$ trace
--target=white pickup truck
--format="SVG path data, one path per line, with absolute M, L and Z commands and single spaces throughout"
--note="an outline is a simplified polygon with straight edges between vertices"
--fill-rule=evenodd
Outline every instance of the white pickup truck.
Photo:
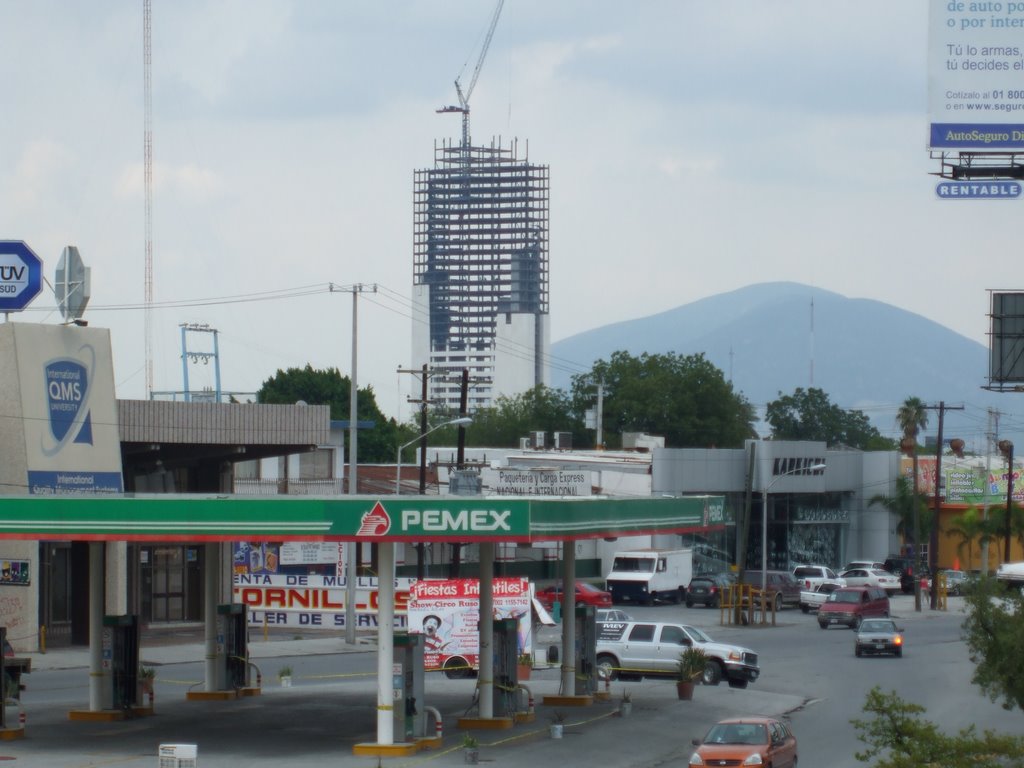
M 824 581 L 810 590 L 802 590 L 799 605 L 801 609 L 804 613 L 819 609 L 833 591 L 845 585 L 837 582 L 839 581 Z

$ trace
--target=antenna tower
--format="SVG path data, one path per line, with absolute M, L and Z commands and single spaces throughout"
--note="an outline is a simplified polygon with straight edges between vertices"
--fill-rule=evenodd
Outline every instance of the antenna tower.
M 147 398 L 151 398 L 153 391 L 153 379 L 152 340 L 153 336 L 152 321 L 153 287 L 152 220 L 152 101 L 151 68 L 152 59 L 151 48 L 151 0 L 144 0 L 144 171 L 144 184 L 145 206 L 144 220 L 145 240 L 144 292 L 145 376 L 145 389 Z

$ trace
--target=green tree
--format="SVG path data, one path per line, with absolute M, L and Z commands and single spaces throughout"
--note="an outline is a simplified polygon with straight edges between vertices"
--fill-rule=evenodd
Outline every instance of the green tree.
M 664 436 L 667 447 L 740 447 L 745 439 L 757 436 L 753 430 L 754 410 L 744 396 L 736 392 L 721 371 L 699 354 L 683 356 L 673 353 L 631 355 L 624 351 L 616 351 L 609 360 L 596 361 L 590 374 L 573 376 L 572 401 L 579 414 L 593 405 L 593 382 L 602 381 L 604 389 L 603 424 L 607 444 L 614 445 L 619 442 L 623 432 L 634 431 Z
M 972 679 L 993 702 L 1001 699 L 1004 709 L 1024 708 L 1024 663 L 1020 651 L 1024 643 L 1024 596 L 1019 589 L 1008 590 L 994 579 L 983 577 L 965 599 L 968 615 L 963 625 L 965 639 L 976 669 Z
M 264 381 L 258 393 L 258 402 L 266 404 L 293 404 L 300 401 L 313 405 L 329 404 L 331 420 L 348 420 L 350 413 L 351 378 L 342 376 L 336 367 L 320 371 L 307 364 L 305 368 L 279 369 L 274 376 Z M 372 387 L 360 388 L 357 394 L 357 412 L 359 421 L 374 421 L 374 429 L 361 430 L 358 439 L 358 459 L 360 463 L 393 462 L 398 442 L 399 431 L 395 420 L 386 418 L 377 405 Z
M 870 500 L 870 504 L 878 504 L 897 517 L 897 525 L 896 532 L 906 539 L 913 530 L 914 520 L 915 497 L 920 520 L 924 520 L 922 534 L 927 535 L 930 531 L 930 516 L 921 517 L 920 513 L 927 508 L 927 501 L 924 495 L 918 493 L 914 494 L 910 481 L 904 477 L 898 477 L 896 481 L 895 496 L 875 495 Z
M 929 721 L 922 719 L 925 707 L 902 700 L 895 692 L 885 694 L 876 686 L 868 694 L 863 710 L 874 717 L 870 719 L 856 719 L 852 721 L 860 739 L 868 747 L 854 754 L 857 759 L 876 768 L 917 768 L 934 766 L 944 768 L 1019 768 L 1024 765 L 1024 739 L 1014 736 L 1002 735 L 989 731 L 979 735 L 973 725 L 961 730 L 955 735 L 948 734 Z
M 864 450 L 890 450 L 895 447 L 894 443 L 881 435 L 879 431 L 871 425 L 866 415 L 859 410 L 845 410 L 830 402 L 828 395 L 819 388 L 797 388 L 792 395 L 780 395 L 778 399 L 767 404 L 765 421 L 772 427 L 772 438 L 780 440 L 807 440 L 822 441 L 830 445 L 844 445 Z
M 985 520 L 978 509 L 972 506 L 965 510 L 962 514 L 951 519 L 946 529 L 947 533 L 957 536 L 960 540 L 957 546 L 958 555 L 962 554 L 964 549 L 967 548 L 967 558 L 964 570 L 968 571 L 973 569 L 973 549 L 975 542 L 982 542 L 991 540 Z
M 514 397 L 502 396 L 498 397 L 493 407 L 478 409 L 473 415 L 473 426 L 467 433 L 467 444 L 485 447 L 518 447 L 520 437 L 526 437 L 531 431 L 544 431 L 550 435 L 555 432 L 572 432 L 574 446 L 589 445 L 590 438 L 580 417 L 573 412 L 572 403 L 564 390 L 539 385 Z

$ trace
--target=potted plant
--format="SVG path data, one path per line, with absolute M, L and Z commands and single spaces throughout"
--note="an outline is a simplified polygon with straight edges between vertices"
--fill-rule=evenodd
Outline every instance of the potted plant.
M 468 764 L 478 764 L 479 760 L 479 745 L 477 740 L 471 733 L 464 733 L 462 739 L 462 745 L 464 762 Z
M 524 652 L 520 654 L 517 660 L 517 680 L 526 680 L 530 679 L 533 663 L 532 654 Z
M 278 670 L 278 677 L 281 687 L 291 687 L 292 681 L 292 667 L 285 665 Z
M 556 739 L 561 739 L 563 735 L 565 716 L 562 712 L 555 710 L 550 715 L 551 722 L 550 729 L 551 738 Z
M 138 675 L 138 681 L 141 692 L 144 696 L 148 696 L 151 701 L 154 694 L 155 668 L 144 666 L 139 666 Z
M 631 714 L 632 706 L 631 694 L 627 691 L 623 691 L 619 709 L 620 717 L 627 717 Z
M 677 690 L 678 698 L 684 700 L 692 699 L 695 682 L 702 675 L 707 663 L 707 659 L 703 649 L 689 645 L 680 655 L 677 662 Z

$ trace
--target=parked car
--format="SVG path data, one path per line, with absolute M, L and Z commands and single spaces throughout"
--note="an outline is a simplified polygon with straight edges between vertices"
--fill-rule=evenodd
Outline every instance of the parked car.
M 890 617 L 890 605 L 888 596 L 885 590 L 877 587 L 861 587 L 849 586 L 835 590 L 820 607 L 818 613 L 818 624 L 822 630 L 834 625 L 843 625 L 855 629 L 859 627 L 863 619 L 875 617 L 886 618 Z
M 600 623 L 607 622 L 627 622 L 632 620 L 631 616 L 623 610 L 611 608 L 613 609 L 597 609 L 595 621 Z
M 898 657 L 902 657 L 904 642 L 904 630 L 898 627 L 893 619 L 866 619 L 860 623 L 855 640 L 855 653 L 857 657 L 870 653 L 876 654 L 891 653 Z
M 891 596 L 900 590 L 899 578 L 884 569 L 874 569 L 858 568 L 843 572 L 841 576 L 846 582 L 847 586 L 863 586 L 876 587 L 884 590 Z
M 831 593 L 845 585 L 841 585 L 827 580 L 811 590 L 801 590 L 801 596 L 800 607 L 803 612 L 807 614 L 811 610 L 817 610 L 827 601 L 828 597 Z
M 800 583 L 803 590 L 813 590 L 820 584 L 827 582 L 840 586 L 846 586 L 845 582 L 839 577 L 837 573 L 827 566 L 817 565 L 798 565 L 793 570 L 793 577 Z
M 592 605 L 599 608 L 612 608 L 612 602 L 610 593 L 587 582 L 577 581 L 575 585 L 575 593 L 573 605 Z M 558 583 L 537 591 L 534 597 L 548 610 L 552 610 L 555 602 L 563 603 L 564 608 L 562 585 Z
M 915 588 L 914 582 L 924 576 L 928 576 L 928 569 L 926 565 L 916 562 L 914 557 L 897 556 L 893 555 L 887 558 L 883 565 L 884 570 L 891 572 L 900 579 L 901 590 L 906 594 L 914 592 Z
M 798 747 L 797 740 L 786 724 L 773 718 L 759 717 L 728 718 L 715 724 L 701 740 L 694 739 L 692 743 L 697 748 L 688 761 L 688 766 L 770 766 L 774 768 L 795 768 L 798 763 Z
M 801 586 L 789 571 L 770 570 L 765 572 L 765 580 L 766 590 L 771 597 L 776 611 L 780 610 L 785 606 L 799 606 Z M 744 583 L 760 588 L 762 583 L 762 571 L 751 569 L 745 571 L 743 579 Z
M 713 608 L 717 608 L 721 602 L 722 592 L 734 583 L 726 576 L 717 574 L 697 576 L 692 578 L 687 588 L 685 601 L 686 607 L 692 607 L 698 603 Z
M 603 680 L 667 676 L 676 677 L 678 657 L 684 648 L 695 647 L 704 651 L 707 660 L 701 682 L 707 685 L 717 685 L 724 677 L 731 687 L 744 688 L 759 677 L 758 655 L 748 648 L 714 641 L 709 635 L 694 626 L 670 623 L 632 621 L 623 623 L 607 622 L 599 626 L 596 644 L 596 659 L 599 677 Z
M 880 569 L 885 570 L 884 562 L 867 560 L 855 560 L 846 564 L 841 570 L 840 572 L 855 569 L 859 569 L 863 568 L 870 569 Z

